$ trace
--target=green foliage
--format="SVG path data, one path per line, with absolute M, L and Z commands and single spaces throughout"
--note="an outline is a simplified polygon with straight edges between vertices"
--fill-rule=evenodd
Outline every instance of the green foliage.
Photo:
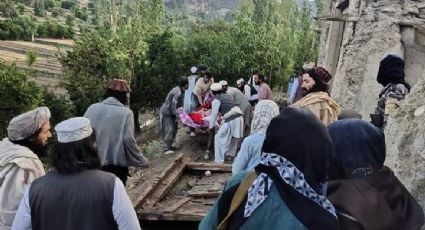
M 3 20 L 5 21 L 0 21 L 0 34 L 0 39 L 21 40 L 31 40 L 32 36 L 32 34 L 34 34 L 37 29 L 37 25 L 35 21 L 29 17 L 27 16 L 20 16 L 14 20 L 9 19 Z
M 19 13 L 19 14 L 23 15 L 25 12 L 25 5 L 21 3 L 19 3 L 16 8 L 17 8 L 17 9 Z
M 85 33 L 77 40 L 72 51 L 69 51 L 63 56 L 60 59 L 65 69 L 65 78 L 64 85 L 69 94 L 71 100 L 75 106 L 76 115 L 83 115 L 89 105 L 100 100 L 103 92 L 102 86 L 106 84 L 107 80 L 106 76 L 114 77 L 108 74 L 108 67 L 109 59 L 113 42 L 108 40 L 108 33 L 104 32 L 97 33 Z
M 88 17 L 87 12 L 86 14 L 87 9 L 85 8 L 81 8 L 78 6 L 79 7 L 74 7 L 73 11 L 76 18 L 78 18 L 84 21 L 86 21 Z
M 6 128 L 9 120 L 18 114 L 31 109 L 35 107 L 40 103 L 42 99 L 42 95 L 38 87 L 32 82 L 27 81 L 25 74 L 19 71 L 14 65 L 8 67 L 4 62 L 0 61 L 0 131 L 0 135 L 3 136 L 6 134 Z
M 41 17 L 45 16 L 45 7 L 44 0 L 36 0 L 34 4 L 34 14 L 37 16 Z
M 66 119 L 70 118 L 74 116 L 74 107 L 72 103 L 62 95 L 57 95 L 51 91 L 50 92 L 47 88 L 43 88 L 41 89 L 42 95 L 42 99 L 40 103 L 39 102 L 39 106 L 46 106 L 50 109 L 51 113 L 51 117 L 50 121 L 53 126 L 58 123 Z
M 273 1 L 260 0 L 252 2 L 244 0 L 232 23 L 222 20 L 214 20 L 198 27 L 189 35 L 187 52 L 191 56 L 185 60 L 192 64 L 194 60 L 209 66 L 216 79 L 225 79 L 232 84 L 240 77 L 248 77 L 253 69 L 259 69 L 268 79 L 272 86 L 281 87 L 285 85 L 289 76 L 301 66 L 304 61 L 315 61 L 317 50 L 316 36 L 314 30 L 315 25 L 312 19 L 308 8 L 301 9 L 292 1 L 284 1 L 280 3 Z
M 150 160 L 154 159 L 157 154 L 161 152 L 162 148 L 161 142 L 157 140 L 154 140 L 145 145 L 141 146 L 141 149 L 145 157 L 146 157 Z
M 26 53 L 26 62 L 29 67 L 33 67 L 32 66 L 37 60 L 37 54 L 32 50 L 28 50 Z
M 75 25 L 74 24 L 74 19 L 75 19 L 73 15 L 70 14 L 66 16 L 66 25 L 71 26 Z
M 52 17 L 56 18 L 57 17 L 59 16 L 61 12 L 60 8 L 53 8 L 52 11 Z
M 70 29 L 61 25 L 55 21 L 46 21 L 42 23 L 44 24 L 39 25 L 37 32 L 37 33 L 39 37 L 56 38 L 73 38 L 73 35 L 72 28 Z
M 96 0 L 93 2 L 94 20 L 98 24 L 96 30 L 82 32 L 73 49 L 62 56 L 61 60 L 65 71 L 65 85 L 78 115 L 83 114 L 89 105 L 100 100 L 103 92 L 102 87 L 109 80 L 116 77 L 127 79 L 131 84 L 133 91 L 131 95 L 131 107 L 136 113 L 140 110 L 159 107 L 167 94 L 179 77 L 187 75 L 191 65 L 204 64 L 208 66 L 216 80 L 226 79 L 231 85 L 235 84 L 236 79 L 249 76 L 253 69 L 258 69 L 266 75 L 272 86 L 280 88 L 286 84 L 288 77 L 306 61 L 315 61 L 317 54 L 317 36 L 314 30 L 317 25 L 313 20 L 307 7 L 299 8 L 293 0 L 279 2 L 275 1 L 259 0 L 253 2 L 248 0 L 243 1 L 236 13 L 228 15 L 226 20 L 218 19 L 203 23 L 192 23 L 186 18 L 176 13 L 164 14 L 163 0 L 151 1 L 138 1 L 134 0 L 122 1 L 119 5 L 116 1 Z
M 65 0 L 61 1 L 61 8 L 68 9 L 70 9 L 75 6 L 75 2 L 71 0 Z
M 51 11 L 55 6 L 55 1 L 53 0 L 44 0 L 44 5 L 45 9 Z
M 2 16 L 6 18 L 14 19 L 14 18 L 18 17 L 18 11 L 17 11 L 15 2 L 10 0 L 4 0 L 0 1 L 0 16 Z
M 72 108 L 73 108 L 69 101 L 62 97 L 58 96 L 44 88 L 39 87 L 33 82 L 28 80 L 25 74 L 21 71 L 17 69 L 15 65 L 10 66 L 1 61 L 0 62 L 0 136 L 6 136 L 7 134 L 6 129 L 9 121 L 14 117 L 29 110 L 33 109 L 39 106 L 48 106 L 52 113 L 52 125 L 53 125 L 62 120 L 71 117 L 73 113 Z

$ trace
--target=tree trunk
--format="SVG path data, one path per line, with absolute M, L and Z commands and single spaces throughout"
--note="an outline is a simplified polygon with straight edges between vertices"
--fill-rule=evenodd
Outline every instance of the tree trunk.
M 139 119 L 139 112 L 140 108 L 137 106 L 132 106 L 131 109 L 133 111 L 134 117 L 134 125 L 135 125 L 134 129 L 136 134 L 139 134 L 141 131 Z

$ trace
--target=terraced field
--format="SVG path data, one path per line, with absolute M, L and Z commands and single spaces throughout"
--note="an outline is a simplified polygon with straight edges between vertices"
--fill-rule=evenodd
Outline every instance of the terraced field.
M 0 59 L 1 59 L 10 64 L 14 63 L 21 69 L 29 72 L 31 71 L 35 73 L 29 78 L 34 80 L 38 85 L 46 86 L 58 94 L 65 94 L 65 90 L 60 87 L 60 83 L 62 75 L 62 67 L 57 57 L 58 53 L 71 49 L 73 44 L 73 40 L 40 39 L 36 39 L 35 42 L 13 41 L 0 41 Z M 26 62 L 26 53 L 31 50 L 37 54 L 37 61 L 30 68 Z

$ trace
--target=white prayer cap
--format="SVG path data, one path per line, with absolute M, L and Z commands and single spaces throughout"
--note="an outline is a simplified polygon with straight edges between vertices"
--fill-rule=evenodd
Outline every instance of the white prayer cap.
M 41 107 L 22 114 L 12 119 L 9 123 L 8 128 L 7 126 L 8 137 L 10 140 L 15 141 L 22 140 L 27 138 L 34 134 L 35 132 L 41 128 L 43 124 L 50 120 L 51 115 L 50 110 L 46 107 Z
M 241 85 L 244 81 L 244 79 L 242 78 L 238 80 L 237 80 L 236 84 L 237 82 L 237 85 Z
M 222 84 L 218 83 L 213 83 L 210 87 L 211 90 L 214 91 L 218 91 L 222 90 Z
M 61 122 L 55 126 L 55 132 L 56 130 L 58 142 L 63 143 L 68 143 L 78 141 L 88 137 L 93 133 L 93 131 L 90 124 L 90 120 L 84 117 L 74 117 Z
M 197 71 L 197 67 L 194 66 L 193 68 L 192 66 L 190 70 L 192 74 L 195 74 Z
M 227 81 L 223 80 L 219 81 L 219 83 L 223 86 L 228 86 L 228 85 Z
M 307 62 L 305 63 L 304 63 L 302 67 L 304 71 L 308 71 L 314 68 L 315 67 L 315 63 L 313 62 Z

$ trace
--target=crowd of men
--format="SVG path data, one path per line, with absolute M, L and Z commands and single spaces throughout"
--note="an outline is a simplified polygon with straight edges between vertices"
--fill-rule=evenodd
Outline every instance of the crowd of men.
M 7 128 L 8 136 L 0 142 L 0 229 L 141 229 L 134 209 L 125 189 L 128 173 L 128 167 L 133 166 L 143 168 L 148 167 L 148 161 L 141 152 L 137 144 L 134 134 L 134 119 L 133 112 L 127 107 L 130 88 L 126 82 L 122 80 L 114 79 L 107 84 L 104 96 L 104 100 L 89 107 L 83 117 L 76 117 L 63 121 L 55 126 L 56 139 L 50 158 L 51 170 L 46 173 L 43 165 L 39 158 L 46 155 L 46 143 L 52 137 L 50 123 L 51 113 L 47 107 L 40 107 L 20 115 L 11 120 Z
M 220 197 L 199 225 L 199 229 L 402 229 L 420 229 L 424 222 L 424 211 L 390 169 L 384 165 L 386 154 L 385 137 L 383 131 L 389 113 L 393 112 L 410 91 L 410 86 L 405 80 L 403 59 L 395 55 L 386 55 L 381 62 L 377 80 L 384 88 L 380 94 L 375 114 L 371 115 L 372 122 L 362 121 L 362 116 L 353 110 L 343 109 L 330 97 L 329 86 L 332 76 L 325 68 L 318 66 L 304 66 L 302 74 L 292 80 L 299 82 L 290 87 L 288 94 L 290 106 L 279 111 L 279 106 L 274 102 L 271 89 L 263 75 L 256 70 L 247 82 L 240 78 L 232 88 L 225 80 L 215 82 L 210 72 L 204 66 L 191 68 L 192 76 L 180 79 L 178 85 L 169 92 L 160 110 L 160 128 L 164 154 L 170 154 L 176 149 L 172 145 L 176 135 L 178 124 L 177 107 L 181 104 L 188 113 L 207 103 L 206 97 L 209 92 L 213 95 L 208 129 L 214 133 L 214 162 L 224 163 L 228 155 L 233 160 L 232 169 L 233 176 L 228 180 Z M 46 155 L 46 143 L 52 137 L 50 123 L 51 114 L 48 108 L 40 107 L 17 116 L 10 121 L 7 130 L 7 137 L 0 141 L 0 229 L 141 229 L 134 209 L 125 189 L 129 166 L 148 167 L 148 161 L 139 150 L 134 133 L 134 117 L 132 111 L 126 107 L 131 89 L 124 80 L 113 79 L 106 87 L 104 100 L 89 107 L 83 117 L 74 117 L 61 122 L 55 126 L 55 142 L 50 157 L 52 169 L 46 173 L 40 157 Z M 189 128 L 188 133 L 193 136 L 196 130 Z

